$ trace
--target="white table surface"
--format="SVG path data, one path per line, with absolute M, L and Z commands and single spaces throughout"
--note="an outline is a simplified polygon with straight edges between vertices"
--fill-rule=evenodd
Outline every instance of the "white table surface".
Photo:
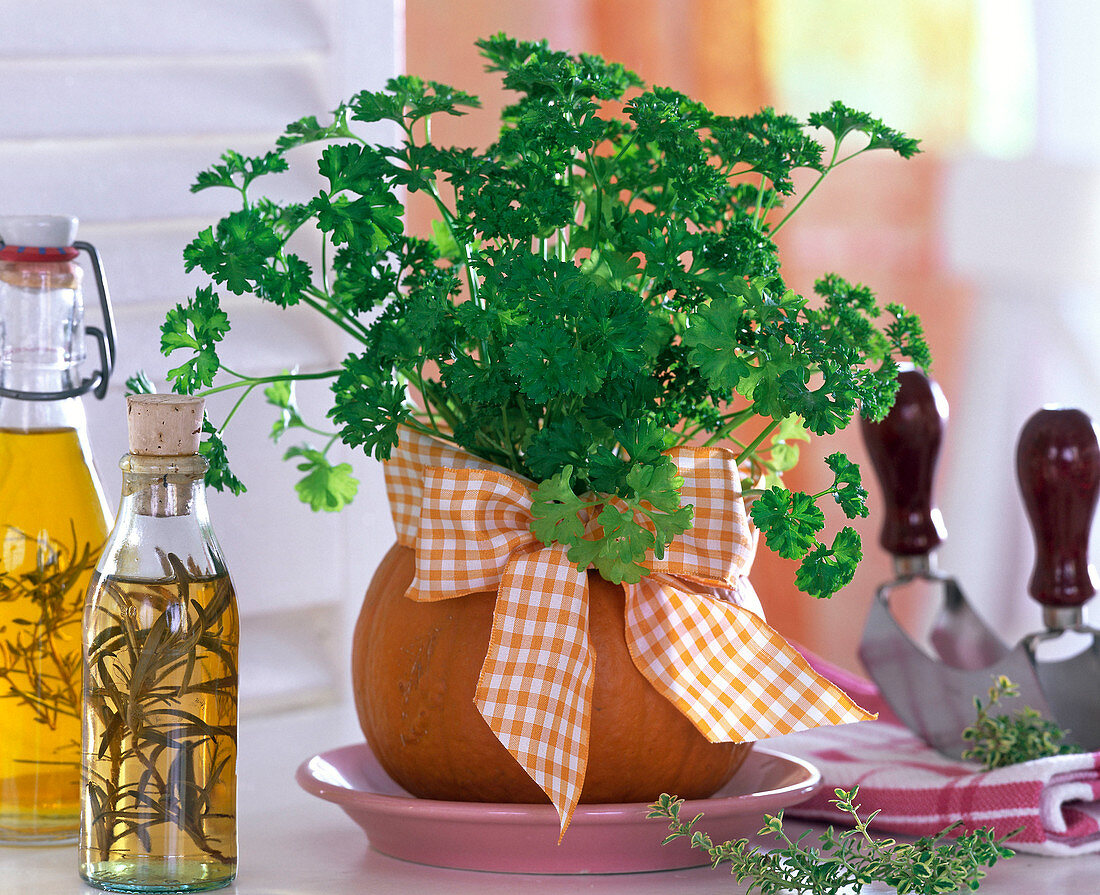
M 362 740 L 350 706 L 332 706 L 242 721 L 240 736 L 239 781 L 239 875 L 234 885 L 218 891 L 246 895 L 480 895 L 527 893 L 566 895 L 574 893 L 701 895 L 741 895 L 745 887 L 736 885 L 725 869 L 698 868 L 690 870 L 603 876 L 542 876 L 482 873 L 425 867 L 384 856 L 370 849 L 363 833 L 338 807 L 306 794 L 293 780 L 299 762 L 316 752 Z M 1063 895 L 1100 893 L 1100 857 L 1046 858 L 1019 855 L 996 866 L 981 886 L 980 893 L 1044 893 Z M 77 873 L 74 847 L 0 848 L 0 895 L 86 895 L 98 891 L 84 885 Z M 659 849 L 662 832 L 655 820 L 654 847 Z

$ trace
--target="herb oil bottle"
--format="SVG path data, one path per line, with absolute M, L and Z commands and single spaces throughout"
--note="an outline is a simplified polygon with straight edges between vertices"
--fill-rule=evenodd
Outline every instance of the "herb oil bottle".
M 84 709 L 80 873 L 87 882 L 105 890 L 123 892 L 196 892 L 228 886 L 236 874 L 236 792 L 238 615 L 235 594 L 208 517 L 203 482 L 208 463 L 196 452 L 203 413 L 203 399 L 173 395 L 139 395 L 128 397 L 130 452 L 122 459 L 123 485 L 119 514 L 89 589 L 84 628 Z
M 107 332 L 111 331 L 109 306 L 98 258 L 87 244 L 75 243 L 77 220 L 69 216 L 0 217 L 0 844 L 27 845 L 77 841 L 80 810 L 81 720 L 81 629 L 86 591 L 109 528 L 107 503 L 91 457 L 82 394 L 105 391 L 113 353 L 113 339 L 98 328 L 103 366 L 95 376 L 83 379 L 78 371 L 84 356 L 82 269 L 75 261 L 82 248 L 93 255 Z

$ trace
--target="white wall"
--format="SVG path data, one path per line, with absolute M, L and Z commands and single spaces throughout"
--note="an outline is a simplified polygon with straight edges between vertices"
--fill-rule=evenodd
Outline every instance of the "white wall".
M 65 213 L 81 218 L 80 238 L 97 245 L 108 273 L 119 334 L 118 364 L 110 393 L 103 402 L 86 398 L 94 455 L 112 507 L 121 486 L 116 460 L 126 451 L 123 380 L 139 368 L 160 382 L 172 363 L 159 355 L 159 326 L 168 307 L 188 296 L 201 279 L 183 273 L 182 248 L 233 204 L 231 194 L 188 192 L 195 175 L 229 148 L 249 153 L 269 150 L 286 123 L 308 114 L 322 115 L 359 89 L 377 89 L 403 65 L 402 0 L 113 0 L 109 5 L 63 0 L 0 0 L 0 214 Z M 359 501 L 342 514 L 313 514 L 293 493 L 294 470 L 279 460 L 288 443 L 275 446 L 266 437 L 274 418 L 257 391 L 226 433 L 235 467 L 250 489 L 243 497 L 211 494 L 213 520 L 238 591 L 242 613 L 242 710 L 257 711 L 330 696 L 346 685 L 348 629 L 371 571 L 393 538 L 377 463 L 347 453 L 362 481 Z M 331 368 L 347 347 L 308 315 L 261 307 L 254 298 L 229 298 L 234 327 L 222 357 L 240 371 L 261 376 L 298 364 L 303 370 Z M 284 174 L 281 188 L 309 196 L 310 178 Z M 97 319 L 91 276 L 85 280 L 89 323 Z M 229 409 L 226 400 L 213 400 L 210 405 L 216 421 Z M 318 387 L 311 405 L 324 412 L 326 393 Z

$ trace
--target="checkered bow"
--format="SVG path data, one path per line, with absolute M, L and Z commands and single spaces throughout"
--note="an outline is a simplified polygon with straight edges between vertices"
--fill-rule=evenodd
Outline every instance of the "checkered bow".
M 405 428 L 386 468 L 387 489 L 399 542 L 416 550 L 416 572 L 406 596 L 423 602 L 497 590 L 493 626 L 476 693 L 477 708 L 497 737 L 556 806 L 564 832 L 577 805 L 586 770 L 594 661 L 588 640 L 587 573 L 576 570 L 561 545 L 544 546 L 530 531 L 533 483 L 444 443 Z M 683 503 L 694 505 L 694 526 L 669 545 L 664 558 L 647 562 L 649 573 L 637 585 L 626 585 L 626 637 L 636 668 L 712 742 L 745 742 L 816 727 L 872 718 L 817 672 L 758 615 L 740 604 L 759 607 L 746 576 L 754 551 L 733 454 L 722 449 L 680 448 L 669 453 L 684 480 Z

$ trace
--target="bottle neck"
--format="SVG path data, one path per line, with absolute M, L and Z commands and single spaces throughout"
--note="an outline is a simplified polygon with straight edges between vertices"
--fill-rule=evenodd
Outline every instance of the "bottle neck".
M 131 580 L 160 581 L 177 577 L 171 558 L 173 554 L 192 577 L 213 577 L 227 573 L 209 518 L 204 487 L 205 459 L 198 455 L 150 456 L 130 453 L 119 462 L 122 470 L 122 495 L 114 527 L 97 568 L 98 574 Z
M 80 398 L 72 397 L 55 400 L 37 400 L 0 396 L 0 429 L 27 430 L 72 428 L 83 432 L 86 428 L 86 415 Z M 74 370 L 53 368 L 35 363 L 0 361 L 0 386 L 15 391 L 31 394 L 62 392 L 71 389 L 74 384 Z
M 0 261 L 0 383 L 5 389 L 30 395 L 67 392 L 81 383 L 79 366 L 85 358 L 81 269 L 72 262 L 47 263 Z M 37 400 L 30 396 L 13 400 Z
M 208 519 L 203 478 L 209 464 L 200 455 L 154 456 L 126 454 L 120 464 L 123 474 L 121 515 L 124 510 L 137 516 L 159 518 L 195 516 L 205 524 Z

